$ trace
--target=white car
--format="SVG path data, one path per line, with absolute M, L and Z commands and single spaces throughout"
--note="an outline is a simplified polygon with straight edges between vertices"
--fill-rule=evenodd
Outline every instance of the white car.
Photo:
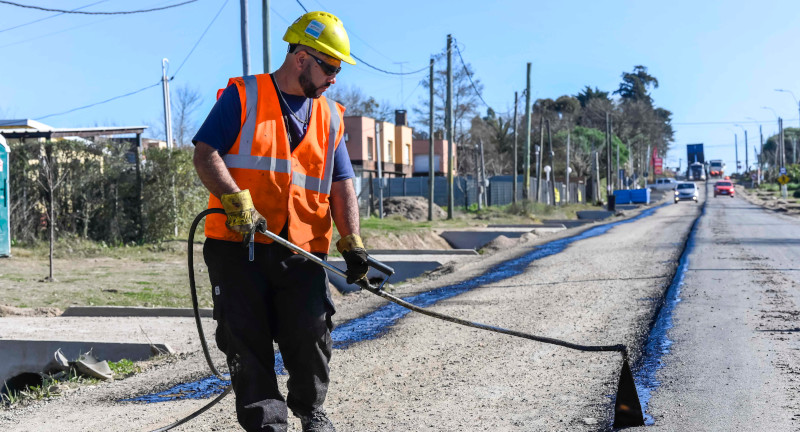
M 653 190 L 675 190 L 678 183 L 674 178 L 660 178 L 655 180 L 657 181 L 653 184 L 648 185 L 649 188 Z
M 680 201 L 685 200 L 691 200 L 697 203 L 699 191 L 697 185 L 692 182 L 682 182 L 678 183 L 676 189 L 674 193 L 674 201 L 676 204 Z

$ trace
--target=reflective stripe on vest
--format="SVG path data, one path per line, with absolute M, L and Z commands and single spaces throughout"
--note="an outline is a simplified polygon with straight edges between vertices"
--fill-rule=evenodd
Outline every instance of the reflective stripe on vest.
M 246 93 L 246 117 L 240 133 L 240 141 L 239 154 L 224 154 L 223 160 L 228 168 L 250 169 L 286 173 L 291 173 L 291 162 L 287 160 L 251 155 L 256 119 L 256 109 L 258 97 L 256 78 L 252 76 L 244 77 Z M 329 143 L 326 155 L 323 178 L 310 177 L 296 172 L 292 173 L 292 183 L 297 186 L 309 190 L 326 194 L 330 193 L 332 181 L 336 139 L 341 125 L 341 121 L 335 101 L 326 98 L 328 103 L 331 115 L 329 133 Z

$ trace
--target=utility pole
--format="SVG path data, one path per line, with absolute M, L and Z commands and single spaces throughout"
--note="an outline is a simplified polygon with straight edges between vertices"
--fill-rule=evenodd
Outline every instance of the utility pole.
M 616 173 L 616 180 L 615 184 L 617 189 L 622 189 L 621 186 L 620 169 L 620 149 L 618 145 L 616 148 L 616 163 L 615 167 Z
M 242 50 L 243 72 L 243 76 L 249 76 L 250 74 L 249 38 L 248 29 L 248 0 L 240 0 L 241 20 L 241 32 Z
M 483 143 L 481 138 L 479 138 L 480 164 L 480 168 L 481 182 L 480 187 L 482 192 L 481 195 L 483 199 L 485 205 L 488 206 L 488 190 L 487 192 L 488 182 L 486 176 L 485 168 L 484 149 Z
M 453 116 L 454 112 L 453 101 L 453 84 L 452 61 L 452 35 L 448 34 L 447 39 L 447 74 L 446 105 L 446 114 L 445 118 L 446 124 L 446 131 L 448 143 L 448 219 L 453 219 L 454 192 L 453 175 L 453 163 L 454 157 L 453 153 L 454 149 L 453 142 L 453 125 L 454 121 Z
M 480 161 L 479 146 L 477 143 L 474 147 L 475 153 L 475 176 L 476 194 L 478 210 L 481 210 L 483 206 L 482 191 L 482 183 L 481 176 Z
M 744 151 L 745 155 L 745 160 L 744 173 L 747 173 L 749 168 L 748 155 L 748 134 L 746 130 L 744 131 L 745 145 Z
M 164 108 L 164 115 L 165 133 L 167 145 L 167 148 L 171 150 L 173 145 L 171 122 L 171 107 L 169 85 L 169 80 L 167 76 L 167 66 L 170 61 L 166 58 L 162 58 L 162 88 Z
M 518 156 L 518 148 L 517 150 L 518 142 L 518 124 L 519 126 L 517 109 L 518 107 L 518 92 L 515 91 L 514 116 L 514 132 L 513 139 L 514 144 L 513 157 L 512 202 L 513 204 L 517 204 L 518 184 L 518 164 L 517 160 Z
M 525 148 L 525 154 L 523 186 L 523 199 L 530 199 L 530 161 L 531 139 L 531 63 L 527 62 L 526 89 L 526 105 Z M 537 183 L 537 201 L 538 199 L 538 181 Z
M 554 154 L 552 146 L 551 132 L 549 118 L 546 122 L 546 124 L 548 139 L 549 159 L 551 170 L 553 174 L 551 181 L 551 189 L 550 189 L 552 200 L 552 204 L 554 205 L 556 204 L 555 197 L 555 181 L 554 158 Z
M 599 183 L 600 179 L 599 164 L 599 152 L 593 150 L 593 159 L 592 161 L 594 166 L 592 173 L 594 177 L 593 182 L 592 190 L 593 200 L 596 202 L 600 201 L 599 193 L 600 191 Z
M 262 15 L 263 37 L 263 53 L 264 73 L 270 73 L 271 69 L 271 54 L 270 21 L 270 0 L 262 0 Z
M 739 168 L 738 149 L 738 135 L 739 134 L 735 133 L 735 155 L 736 171 L 737 175 L 739 172 Z
M 434 187 L 435 180 L 434 171 L 435 170 L 434 163 L 435 158 L 434 151 L 434 59 L 430 58 L 429 75 L 429 149 L 429 184 L 428 215 L 428 220 L 433 221 Z
M 383 184 L 382 161 L 383 145 L 382 138 L 383 132 L 381 129 L 381 122 L 376 121 L 375 125 L 376 139 L 377 172 L 379 195 L 379 219 L 383 219 L 384 208 L 383 205 L 383 190 L 384 184 Z
M 173 147 L 173 142 L 171 122 L 171 106 L 169 84 L 169 80 L 166 72 L 169 62 L 167 58 L 162 58 L 162 85 L 164 106 L 165 128 L 168 153 L 168 156 L 171 160 L 171 151 Z M 171 214 L 173 222 L 173 232 L 175 237 L 178 237 L 177 199 L 175 184 L 175 176 L 173 172 L 170 179 L 172 196 L 172 203 Z
M 760 148 L 758 158 L 759 169 L 758 176 L 758 185 L 760 186 L 761 179 L 763 170 L 763 136 L 762 127 L 760 124 L 759 126 L 760 144 Z
M 610 118 L 609 113 L 606 113 L 606 169 L 606 183 L 607 198 L 612 194 L 611 171 L 611 145 L 612 141 L 611 132 Z
M 785 170 L 786 162 L 785 147 L 784 136 L 783 123 L 783 119 L 779 117 L 778 121 L 779 123 L 779 129 L 780 145 L 779 147 L 781 152 L 780 159 L 781 157 L 780 167 L 780 171 L 782 174 Z M 783 198 L 786 199 L 788 196 L 787 184 L 781 184 L 781 193 Z
M 541 202 L 541 185 L 542 161 L 544 149 L 544 119 L 543 115 L 540 119 L 540 144 L 536 148 L 536 161 L 537 165 L 536 172 L 537 179 L 536 190 L 536 202 Z
M 571 135 L 569 130 L 568 132 L 566 144 L 566 167 L 565 171 L 566 177 L 565 185 L 566 183 L 565 194 L 565 200 L 566 204 L 570 204 L 570 170 L 571 172 L 570 163 L 570 143 Z

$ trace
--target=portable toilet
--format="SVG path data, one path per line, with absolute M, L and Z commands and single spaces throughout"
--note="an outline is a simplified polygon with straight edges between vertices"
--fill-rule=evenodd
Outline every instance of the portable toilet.
M 4 137 L 0 134 L 0 189 L 2 189 L 0 192 L 0 257 L 11 257 L 11 252 L 10 223 L 9 219 L 10 211 L 9 169 L 9 157 L 10 149 L 6 142 Z

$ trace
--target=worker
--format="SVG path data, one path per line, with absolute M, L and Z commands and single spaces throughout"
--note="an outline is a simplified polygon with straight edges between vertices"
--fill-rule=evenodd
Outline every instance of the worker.
M 325 260 L 332 241 L 332 220 L 342 238 L 336 244 L 346 263 L 348 284 L 367 277 L 367 254 L 359 234 L 359 212 L 352 180 L 354 174 L 344 141 L 343 107 L 322 95 L 334 83 L 343 63 L 356 64 L 350 54 L 349 38 L 340 19 L 327 12 L 308 12 L 291 24 L 282 39 L 288 43 L 288 52 L 282 65 L 273 73 L 231 79 L 194 138 L 194 164 L 199 177 L 210 193 L 208 208 L 223 208 L 226 213 L 207 216 L 203 252 L 212 286 L 217 346 L 225 353 L 235 397 L 238 423 L 247 431 L 287 431 L 289 410 L 300 419 L 303 431 L 330 432 L 335 428 L 323 409 L 329 382 L 333 305 L 324 268 L 274 242 L 263 234 L 255 233 L 253 256 L 243 244 L 260 224 L 265 224 L 268 230 Z M 279 390 L 276 373 L 284 367 L 289 376 L 286 399 Z M 280 356 L 274 353 L 273 341 L 278 345 Z

